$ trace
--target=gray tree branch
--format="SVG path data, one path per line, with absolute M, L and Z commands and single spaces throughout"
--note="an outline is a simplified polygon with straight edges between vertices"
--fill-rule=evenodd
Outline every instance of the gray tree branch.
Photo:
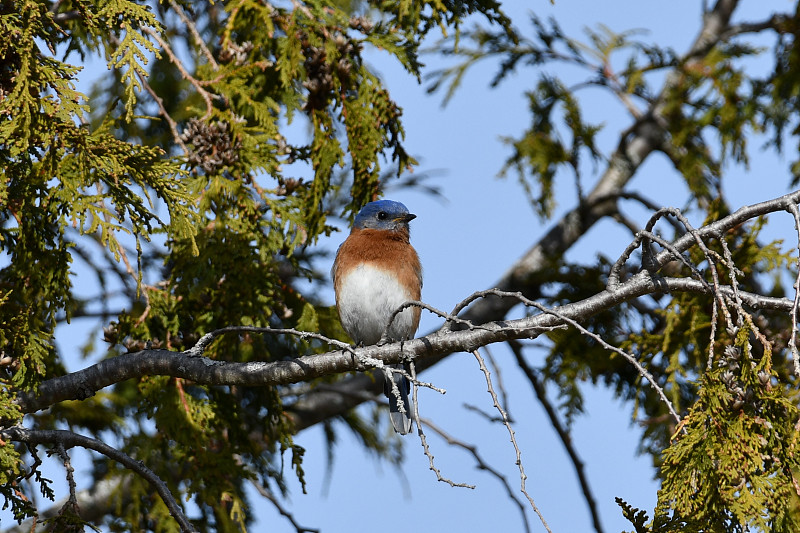
M 744 207 L 724 218 L 700 228 L 675 240 L 670 249 L 660 252 L 648 267 L 627 279 L 610 285 L 608 289 L 584 300 L 556 307 L 536 315 L 516 320 L 486 322 L 453 332 L 446 323 L 441 329 L 423 337 L 399 343 L 327 352 L 284 361 L 243 363 L 214 360 L 201 356 L 195 347 L 181 353 L 156 348 L 120 355 L 67 375 L 42 382 L 37 391 L 20 393 L 16 402 L 24 413 L 33 413 L 62 401 L 86 399 L 105 387 L 129 379 L 150 375 L 163 375 L 184 378 L 204 385 L 276 386 L 309 381 L 320 376 L 353 371 L 368 370 L 363 361 L 387 364 L 419 359 L 425 360 L 457 352 L 469 352 L 486 345 L 513 339 L 534 338 L 546 330 L 566 325 L 565 320 L 580 321 L 623 302 L 649 294 L 682 291 L 709 293 L 716 290 L 703 281 L 689 278 L 663 278 L 656 272 L 660 267 L 675 259 L 674 254 L 686 251 L 698 241 L 719 238 L 727 231 L 754 218 L 774 212 L 789 211 L 800 202 L 800 190 L 778 198 Z M 739 298 L 744 304 L 753 308 L 791 311 L 794 303 L 791 299 L 768 297 L 736 290 L 728 285 L 719 285 L 719 295 Z M 285 333 L 289 330 L 271 330 L 267 328 L 246 328 L 250 331 Z M 503 298 L 515 305 L 525 298 Z M 233 327 L 219 331 L 237 332 L 241 328 Z M 483 291 L 479 296 L 494 294 L 498 291 Z M 358 395 L 349 400 L 361 403 Z M 471 308 L 464 312 L 464 317 L 470 316 Z M 473 307 L 486 300 L 478 299 Z
M 196 531 L 171 493 L 165 482 L 141 462 L 114 448 L 96 439 L 77 434 L 71 431 L 63 430 L 36 430 L 14 426 L 0 429 L 0 437 L 13 441 L 26 443 L 31 445 L 48 444 L 55 444 L 64 448 L 81 447 L 95 451 L 104 455 L 110 459 L 119 463 L 147 480 L 162 499 L 183 532 L 191 533 Z

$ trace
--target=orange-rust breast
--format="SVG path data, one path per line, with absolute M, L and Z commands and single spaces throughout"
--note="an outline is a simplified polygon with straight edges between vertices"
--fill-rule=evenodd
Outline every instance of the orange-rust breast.
M 408 232 L 399 232 L 369 229 L 360 229 L 354 228 L 349 236 L 340 247 L 333 269 L 334 284 L 340 283 L 343 274 L 359 264 L 369 264 L 378 268 L 395 272 L 400 283 L 409 289 L 412 298 L 417 300 L 421 297 L 422 277 L 422 270 L 418 255 L 409 242 Z

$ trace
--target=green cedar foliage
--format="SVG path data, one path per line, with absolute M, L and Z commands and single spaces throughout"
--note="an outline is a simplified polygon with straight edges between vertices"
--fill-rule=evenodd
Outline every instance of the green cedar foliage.
M 0 418 L 5 426 L 22 418 L 12 401 L 15 391 L 35 389 L 40 381 L 66 372 L 54 342 L 56 324 L 103 309 L 108 357 L 146 347 L 186 349 L 207 331 L 230 325 L 296 327 L 344 337 L 333 312 L 292 287 L 296 276 L 312 277 L 306 246 L 332 231 L 326 221 L 334 206 L 351 214 L 378 195 L 384 164 L 402 173 L 416 163 L 403 147 L 402 111 L 361 57 L 366 48 L 384 50 L 419 80 L 417 49 L 428 31 L 457 32 L 464 18 L 475 13 L 508 29 L 510 23 L 495 2 L 377 2 L 354 5 L 317 0 L 273 5 L 262 1 L 145 3 L 126 0 L 0 1 L 0 252 Z M 35 429 L 67 427 L 117 443 L 120 450 L 147 463 L 184 505 L 191 500 L 200 513 L 195 526 L 205 531 L 241 531 L 251 519 L 243 488 L 251 478 L 280 494 L 289 474 L 303 481 L 302 450 L 293 443 L 291 423 L 283 411 L 281 391 L 273 388 L 208 387 L 164 377 L 149 377 L 115 386 L 83 402 L 65 402 L 31 418 Z M 29 489 L 53 498 L 48 483 L 40 474 L 35 453 L 0 441 L 0 492 L 18 519 L 34 515 Z M 136 476 L 117 491 L 111 530 L 178 530 L 166 507 L 146 482 Z M 325 346 L 296 339 L 244 335 L 221 338 L 204 356 L 232 361 L 269 361 L 324 350 Z M 104 61 L 109 72 L 87 96 L 74 89 L 81 69 L 70 63 L 91 59 Z M 368 447 L 383 456 L 393 449 L 374 427 L 349 414 L 344 418 Z M 87 296 L 73 293 L 75 264 L 96 274 L 100 292 Z M 96 480 L 125 474 L 113 461 L 94 462 Z M 80 527 L 73 509 L 64 507 L 52 527 Z M 285 130 L 297 123 L 307 126 L 308 137 L 290 143 Z
M 344 339 L 334 312 L 295 287 L 296 278 L 315 278 L 308 246 L 333 230 L 326 219 L 335 211 L 352 216 L 362 204 L 377 197 L 388 168 L 399 174 L 416 164 L 405 148 L 401 109 L 363 59 L 365 49 L 381 50 L 397 60 L 415 81 L 421 77 L 420 40 L 433 31 L 448 36 L 438 51 L 464 61 L 438 74 L 432 89 L 446 85 L 451 96 L 471 66 L 489 55 L 501 59 L 494 85 L 526 65 L 540 70 L 526 95 L 532 123 L 520 136 L 505 138 L 511 152 L 501 172 L 515 171 L 537 214 L 546 219 L 554 213 L 556 184 L 568 172 L 581 185 L 586 159 L 599 167 L 608 158 L 595 142 L 602 125 L 587 123 L 578 90 L 584 86 L 605 89 L 633 110 L 658 100 L 663 143 L 657 148 L 670 159 L 692 193 L 690 207 L 710 222 L 729 213 L 720 192 L 726 164 L 748 164 L 748 132 L 764 131 L 779 148 L 798 127 L 797 17 L 764 26 L 777 34 L 773 71 L 756 78 L 744 68 L 748 59 L 764 57 L 766 51 L 729 38 L 687 60 L 674 51 L 644 42 L 636 32 L 617 34 L 606 27 L 588 31 L 584 42 L 569 38 L 557 24 L 533 18 L 530 39 L 520 38 L 495 1 L 397 1 L 268 3 L 259 1 L 142 3 L 125 0 L 8 1 L 0 3 L 0 394 L 0 420 L 4 426 L 22 420 L 13 396 L 66 371 L 54 341 L 57 324 L 101 310 L 108 357 L 148 347 L 182 350 L 211 330 L 230 325 L 293 327 Z M 644 426 L 641 449 L 652 456 L 662 483 L 653 517 L 619 499 L 620 510 L 637 532 L 798 530 L 797 463 L 798 378 L 791 373 L 790 318 L 777 312 L 723 314 L 709 296 L 681 292 L 628 302 L 590 317 L 584 325 L 610 342 L 636 354 L 683 417 L 677 426 L 656 394 L 628 362 L 571 331 L 552 330 L 547 357 L 536 371 L 558 386 L 562 412 L 570 423 L 582 410 L 585 381 L 611 386 Z M 108 441 L 155 472 L 184 506 L 191 502 L 198 530 L 239 532 L 251 521 L 244 486 L 252 479 L 277 494 L 285 492 L 288 475 L 303 481 L 303 449 L 296 445 L 284 402 L 291 389 L 204 386 L 175 378 L 150 376 L 117 384 L 83 401 L 63 402 L 29 418 L 34 429 L 68 428 Z M 759 241 L 759 219 L 706 243 L 717 258 L 731 254 L 735 272 L 693 248 L 685 256 L 694 269 L 675 261 L 664 276 L 736 279 L 742 291 L 785 296 L 781 275 L 794 263 L 777 245 Z M 178 531 L 164 503 L 144 480 L 101 457 L 92 464 L 95 479 L 119 479 L 109 530 Z M 0 441 L 0 495 L 18 519 L 34 515 L 32 493 L 54 497 L 35 450 Z M 583 265 L 554 256 L 547 278 L 528 280 L 546 306 L 577 301 L 602 291 L 614 257 Z M 294 338 L 243 334 L 218 338 L 203 355 L 225 361 L 273 361 L 328 349 L 323 345 Z M 370 451 L 397 462 L 399 452 L 378 423 L 351 412 L 340 417 Z M 75 90 L 79 60 L 99 58 L 110 71 L 87 96 Z M 548 69 L 552 63 L 569 64 L 590 73 L 583 84 L 566 83 Z M 77 294 L 73 287 L 77 266 L 96 275 L 98 294 Z M 80 528 L 81 520 L 68 504 L 52 522 L 54 529 Z M 463 31 L 465 17 L 477 14 L 491 26 Z M 325 425 L 330 444 L 338 439 L 332 424 Z M 664 73 L 671 83 L 660 93 Z

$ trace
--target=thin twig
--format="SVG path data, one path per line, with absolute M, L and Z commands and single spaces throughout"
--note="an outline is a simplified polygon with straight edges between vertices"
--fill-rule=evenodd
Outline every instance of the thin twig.
M 185 143 L 184 143 L 178 128 L 177 122 L 170 116 L 165 107 L 162 99 L 150 85 L 145 76 L 137 72 L 137 76 L 143 87 L 150 95 L 153 100 L 157 105 L 159 109 L 159 113 L 167 123 L 170 129 L 174 141 L 181 149 L 185 155 L 189 155 L 189 150 Z
M 251 483 L 252 485 L 260 495 L 272 503 L 280 514 L 286 518 L 292 525 L 298 533 L 320 533 L 319 529 L 302 526 L 297 522 L 292 514 L 285 510 L 285 509 L 280 503 L 275 496 L 262 485 L 255 480 L 251 479 Z
M 634 250 L 641 244 L 643 248 L 643 254 L 647 249 L 650 241 L 656 242 L 689 268 L 694 277 L 705 284 L 707 283 L 697 267 L 691 264 L 675 246 L 651 231 L 660 218 L 677 219 L 694 239 L 696 243 L 703 253 L 708 263 L 712 278 L 713 288 L 708 290 L 713 296 L 708 359 L 706 368 L 710 368 L 713 362 L 718 314 L 721 309 L 730 330 L 735 331 L 730 312 L 727 307 L 725 297 L 721 294 L 719 278 L 716 265 L 716 261 L 720 260 L 729 267 L 731 278 L 731 287 L 734 293 L 738 318 L 737 322 L 741 325 L 743 309 L 736 279 L 736 269 L 726 242 L 721 234 L 717 236 L 723 247 L 724 258 L 720 258 L 718 254 L 707 247 L 700 233 L 677 208 L 660 208 L 653 214 L 646 224 L 645 229 L 637 233 L 633 241 L 620 256 L 610 270 L 607 285 L 610 289 L 615 289 L 619 284 L 619 275 L 622 268 Z
M 504 425 L 508 431 L 510 439 L 516 454 L 516 461 L 520 474 L 520 486 L 521 492 L 525 495 L 534 511 L 538 516 L 544 528 L 550 533 L 552 532 L 543 515 L 528 492 L 526 486 L 527 476 L 525 472 L 521 457 L 521 451 L 516 440 L 515 433 L 509 421 L 506 413 L 500 404 L 493 387 L 490 373 L 477 349 L 472 352 L 475 357 L 486 380 L 488 391 L 492 398 L 494 407 L 498 410 L 503 420 Z
M 452 316 L 456 316 L 461 313 L 461 311 L 474 301 L 480 299 L 485 298 L 486 296 L 494 294 L 492 288 L 487 291 L 478 291 L 472 294 L 458 303 L 450 313 Z
M 509 419 L 513 420 L 513 416 L 511 416 L 508 398 L 508 395 L 505 388 L 501 367 L 496 361 L 491 352 L 488 345 L 483 347 L 488 360 L 496 377 L 495 382 L 499 392 L 499 397 L 501 400 L 501 404 L 508 415 Z
M 509 497 L 518 507 L 522 516 L 523 524 L 526 532 L 530 533 L 530 526 L 523 502 L 517 497 L 505 476 L 486 462 L 478 452 L 477 446 L 460 441 L 445 431 L 431 420 L 427 418 L 423 420 L 424 424 L 435 432 L 449 444 L 464 449 L 472 455 L 476 462 L 476 467 L 489 473 L 498 479 L 505 489 Z
M 576 321 L 563 314 L 548 308 L 534 301 L 527 298 L 520 293 L 513 293 L 496 290 L 482 291 L 481 292 L 503 297 L 515 298 L 527 306 L 535 307 L 544 313 L 555 317 L 578 329 L 582 334 L 593 339 L 607 349 L 621 355 L 633 365 L 642 377 L 646 379 L 650 385 L 657 393 L 677 423 L 680 423 L 681 419 L 675 410 L 672 404 L 667 397 L 663 389 L 655 380 L 651 373 L 640 364 L 633 355 L 619 348 L 608 343 L 600 336 L 586 329 Z
M 201 356 L 215 338 L 228 333 L 238 333 L 243 332 L 280 335 L 291 335 L 299 337 L 304 340 L 311 339 L 319 340 L 331 346 L 333 346 L 355 355 L 355 351 L 352 346 L 345 342 L 330 338 L 316 332 L 302 331 L 291 328 L 277 328 L 250 326 L 228 326 L 211 331 L 205 334 L 196 342 L 194 346 L 182 352 L 188 356 L 197 357 Z
M 149 482 L 162 499 L 169 511 L 184 533 L 198 533 L 185 515 L 177 501 L 171 493 L 165 482 L 161 479 L 141 461 L 136 460 L 123 452 L 96 439 L 77 434 L 66 430 L 36 430 L 15 426 L 0 430 L 0 435 L 13 441 L 23 442 L 29 444 L 39 444 L 52 443 L 65 448 L 71 448 L 77 446 L 93 450 L 121 464 L 134 472 Z
M 481 329 L 480 327 L 467 320 L 460 318 L 453 313 L 447 313 L 421 301 L 412 300 L 404 303 L 396 309 L 393 312 L 383 333 L 383 337 L 385 337 L 396 316 L 409 307 L 418 307 L 426 310 L 445 319 L 451 326 L 454 324 L 460 324 L 466 326 L 469 330 L 477 329 Z
M 170 0 L 170 5 L 174 11 L 178 14 L 182 21 L 187 27 L 195 40 L 195 44 L 199 47 L 214 71 L 219 70 L 219 66 L 196 27 L 194 23 L 186 14 L 182 7 L 174 0 Z
M 739 289 L 737 274 L 743 274 L 736 266 L 729 247 L 724 237 L 722 236 L 718 239 L 723 249 L 723 262 L 729 271 L 730 282 L 730 286 L 733 292 L 733 300 L 737 315 L 737 327 L 743 326 L 744 317 L 749 314 L 744 310 L 742 300 Z M 714 337 L 716 317 L 712 315 L 712 329 L 709 350 L 709 364 L 708 368 L 711 368 L 711 359 L 713 356 Z M 726 297 L 726 302 L 730 299 Z
M 729 312 L 719 289 L 720 284 L 714 256 L 706 245 L 701 234 L 688 220 L 678 208 L 665 208 L 660 211 L 670 214 L 681 222 L 694 239 L 696 243 L 703 253 L 708 262 L 714 288 L 713 295 L 718 301 L 725 317 L 729 327 L 733 330 L 733 324 Z M 652 230 L 652 226 L 649 222 L 646 228 L 648 231 Z M 721 234 L 717 237 L 722 240 Z M 651 223 L 655 225 L 655 220 Z
M 185 155 L 189 155 L 189 151 L 182 139 L 176 122 L 169 114 L 165 108 L 163 100 L 156 92 L 149 83 L 146 75 L 142 74 L 137 69 L 136 75 L 143 87 L 148 93 L 159 108 L 159 113 L 167 123 L 170 129 L 174 141 L 182 150 Z M 149 28 L 143 28 L 142 30 L 150 35 L 157 36 L 158 33 Z M 112 44 L 119 46 L 120 42 L 118 38 L 112 35 L 111 40 Z M 162 41 L 158 38 L 159 42 Z
M 653 233 L 653 226 L 658 219 L 666 214 L 672 214 L 672 208 L 662 208 L 653 215 L 644 229 L 636 233 L 633 241 L 629 244 L 616 261 L 610 270 L 608 278 L 607 285 L 611 289 L 616 288 L 620 282 L 619 277 L 619 273 L 634 251 L 641 245 L 645 254 L 644 247 L 648 246 L 650 241 L 656 242 L 673 255 L 675 260 L 679 261 L 690 270 L 695 278 L 702 282 L 707 283 L 697 267 L 690 263 L 676 247 L 671 243 L 657 234 Z M 688 226 L 690 231 L 691 225 Z
M 413 384 L 412 395 L 412 401 L 414 413 L 414 419 L 416 420 L 419 438 L 425 454 L 429 461 L 429 469 L 435 473 L 438 481 L 446 483 L 453 487 L 458 487 L 474 489 L 474 485 L 463 483 L 457 483 L 441 475 L 441 471 L 435 466 L 434 457 L 427 442 L 427 439 L 423 429 L 423 426 L 419 412 L 418 391 L 418 387 L 414 382 L 416 379 L 416 372 L 414 362 L 410 362 L 409 366 Z M 393 386 L 396 387 L 392 379 Z M 395 393 L 399 396 L 399 392 Z
M 483 418 L 487 421 L 491 423 L 502 423 L 503 419 L 501 418 L 503 417 L 495 416 L 485 411 L 479 407 L 475 405 L 465 402 L 463 404 L 463 408 L 476 414 Z
M 724 304 L 722 299 L 718 297 L 719 293 L 719 287 L 718 283 L 713 290 L 696 266 L 688 262 L 683 255 L 679 252 L 669 243 L 651 232 L 644 231 L 648 239 L 653 240 L 669 251 L 676 255 L 679 260 L 690 269 L 692 275 L 707 287 L 709 293 L 715 296 L 712 300 L 712 307 L 710 331 L 709 350 L 707 362 L 707 368 L 710 369 L 713 362 L 718 317 L 720 308 L 724 309 L 726 317 L 730 318 L 729 312 Z M 709 258 L 709 264 L 711 264 L 711 259 Z M 707 248 L 706 252 L 711 252 Z M 717 272 L 713 268 L 712 272 Z M 710 254 L 706 254 L 708 258 Z M 643 243 L 643 246 L 647 245 Z
M 180 60 L 173 51 L 168 42 L 165 41 L 158 32 L 148 27 L 143 27 L 142 31 L 152 37 L 162 48 L 179 71 L 184 79 L 193 85 L 195 89 L 201 96 L 204 100 L 206 104 L 206 113 L 200 120 L 206 120 L 212 115 L 213 109 L 213 99 L 219 97 L 208 92 L 199 81 L 191 75 Z
M 674 255 L 676 259 L 690 269 L 693 277 L 708 287 L 709 292 L 713 292 L 710 285 L 705 280 L 701 272 L 696 266 L 689 262 L 683 254 L 668 241 L 659 236 L 659 235 L 647 230 L 642 230 L 640 234 L 643 240 L 643 245 L 649 245 L 649 241 L 655 242 Z
M 603 533 L 602 525 L 594 496 L 584 469 L 584 463 L 578 456 L 568 429 L 561 423 L 556 409 L 552 404 L 547 396 L 545 387 L 539 377 L 526 361 L 522 352 L 522 345 L 515 341 L 509 341 L 509 345 L 517 361 L 518 365 L 529 380 L 539 401 L 544 409 L 552 425 L 560 439 L 573 465 L 594 525 L 595 531 L 599 533 Z
M 69 492 L 69 495 L 67 505 L 71 506 L 77 512 L 78 506 L 76 493 L 77 491 L 77 486 L 74 477 L 74 470 L 69 456 L 62 443 L 58 442 L 55 447 L 55 452 L 63 462 L 65 469 Z

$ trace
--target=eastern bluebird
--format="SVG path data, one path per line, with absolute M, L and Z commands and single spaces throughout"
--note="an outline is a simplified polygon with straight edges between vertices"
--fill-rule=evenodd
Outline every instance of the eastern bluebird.
M 384 336 L 391 341 L 412 339 L 419 325 L 420 307 L 407 308 L 397 315 L 389 326 L 390 317 L 403 303 L 413 300 L 420 300 L 422 284 L 422 270 L 418 255 L 410 243 L 409 221 L 415 218 L 401 202 L 382 200 L 366 204 L 357 215 L 351 233 L 339 247 L 332 270 L 337 309 L 343 327 L 357 345 L 376 345 Z M 389 399 L 391 421 L 395 431 L 404 435 L 411 431 L 410 383 L 403 375 L 393 372 L 392 376 L 400 394 L 405 413 L 401 413 L 389 379 L 384 385 L 384 391 Z

